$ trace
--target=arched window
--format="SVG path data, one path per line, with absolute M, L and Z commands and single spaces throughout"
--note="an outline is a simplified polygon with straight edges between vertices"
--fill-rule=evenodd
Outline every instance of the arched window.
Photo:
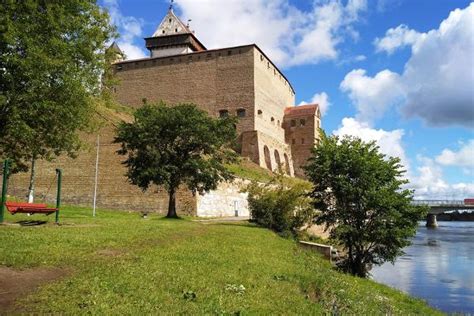
M 270 152 L 267 146 L 265 144 L 264 149 L 264 157 L 267 169 L 272 170 L 271 160 L 270 156 Z
M 246 110 L 244 109 L 238 109 L 236 112 L 238 117 L 245 117 L 246 115 Z
M 286 174 L 289 175 L 291 174 L 290 166 L 289 161 L 288 155 L 285 152 L 284 156 L 285 162 L 285 166 Z
M 271 117 L 271 122 L 273 125 L 275 121 L 274 117 Z
M 222 118 L 228 117 L 228 110 L 220 110 L 219 113 L 219 117 Z
M 274 152 L 275 161 L 276 165 L 276 169 L 279 169 L 281 167 L 281 163 L 280 156 L 279 152 L 275 149 Z
M 263 113 L 262 110 L 259 109 L 257 112 L 258 116 L 261 117 L 262 117 Z

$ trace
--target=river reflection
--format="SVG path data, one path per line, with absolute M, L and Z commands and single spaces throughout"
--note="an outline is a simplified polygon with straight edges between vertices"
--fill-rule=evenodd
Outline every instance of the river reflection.
M 394 265 L 387 263 L 379 267 L 375 267 L 371 272 L 373 277 L 377 281 L 399 289 L 412 295 L 426 300 L 430 305 L 446 312 L 474 313 L 474 222 L 438 222 L 439 227 L 435 229 L 427 229 L 421 222 L 411 246 L 404 249 L 406 254 L 398 258 Z

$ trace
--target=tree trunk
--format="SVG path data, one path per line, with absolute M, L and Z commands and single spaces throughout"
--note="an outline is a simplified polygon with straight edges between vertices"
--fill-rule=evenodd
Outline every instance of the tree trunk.
M 34 202 L 34 198 L 35 180 L 35 157 L 33 157 L 31 163 L 31 169 L 29 186 L 28 193 L 28 203 L 32 203 Z
M 168 192 L 169 196 L 169 199 L 168 212 L 166 217 L 169 218 L 178 218 L 176 211 L 176 189 L 174 188 L 170 188 Z

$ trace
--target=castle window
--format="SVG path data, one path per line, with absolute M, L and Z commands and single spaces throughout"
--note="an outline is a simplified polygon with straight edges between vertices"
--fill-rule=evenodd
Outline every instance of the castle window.
M 257 113 L 259 117 L 262 117 L 263 112 L 261 111 L 263 110 L 258 110 Z
M 271 117 L 271 121 L 273 125 L 275 120 L 274 118 L 275 117 Z
M 236 111 L 238 117 L 245 117 L 246 115 L 246 110 L 244 109 L 238 109 L 237 112 Z
M 305 143 L 305 139 L 303 138 L 301 138 L 301 144 L 304 144 Z
M 178 32 L 178 28 L 175 28 L 175 32 Z
M 291 127 L 295 127 L 296 125 L 296 121 L 295 120 L 291 120 Z
M 165 30 L 162 30 L 162 34 L 165 34 Z
M 219 113 L 219 117 L 222 118 L 228 117 L 228 110 L 220 110 Z
M 169 23 L 173 22 L 172 21 L 171 17 L 170 19 L 169 17 Z
M 279 127 L 280 125 L 280 121 L 278 119 L 277 124 Z
M 260 55 L 260 60 L 263 61 L 264 59 L 263 55 L 261 53 Z
M 305 119 L 300 119 L 300 126 L 305 126 Z

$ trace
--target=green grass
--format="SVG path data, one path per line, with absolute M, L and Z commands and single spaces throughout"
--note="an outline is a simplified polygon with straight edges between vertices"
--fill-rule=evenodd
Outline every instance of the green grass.
M 0 265 L 18 268 L 45 266 L 67 268 L 70 272 L 67 277 L 44 286 L 19 302 L 25 311 L 34 313 L 71 314 L 181 314 L 299 314 L 314 315 L 331 313 L 367 315 L 378 314 L 438 314 L 423 302 L 380 284 L 338 273 L 320 255 L 299 249 L 294 241 L 281 238 L 270 231 L 247 224 L 201 223 L 187 219 L 169 220 L 156 216 L 143 220 L 137 213 L 99 211 L 97 218 L 92 218 L 90 209 L 66 207 L 61 216 L 62 226 L 54 226 L 52 216 L 48 224 L 36 227 L 0 226 Z M 6 221 L 10 223 L 26 219 L 44 219 L 42 215 L 31 217 L 7 214 Z

